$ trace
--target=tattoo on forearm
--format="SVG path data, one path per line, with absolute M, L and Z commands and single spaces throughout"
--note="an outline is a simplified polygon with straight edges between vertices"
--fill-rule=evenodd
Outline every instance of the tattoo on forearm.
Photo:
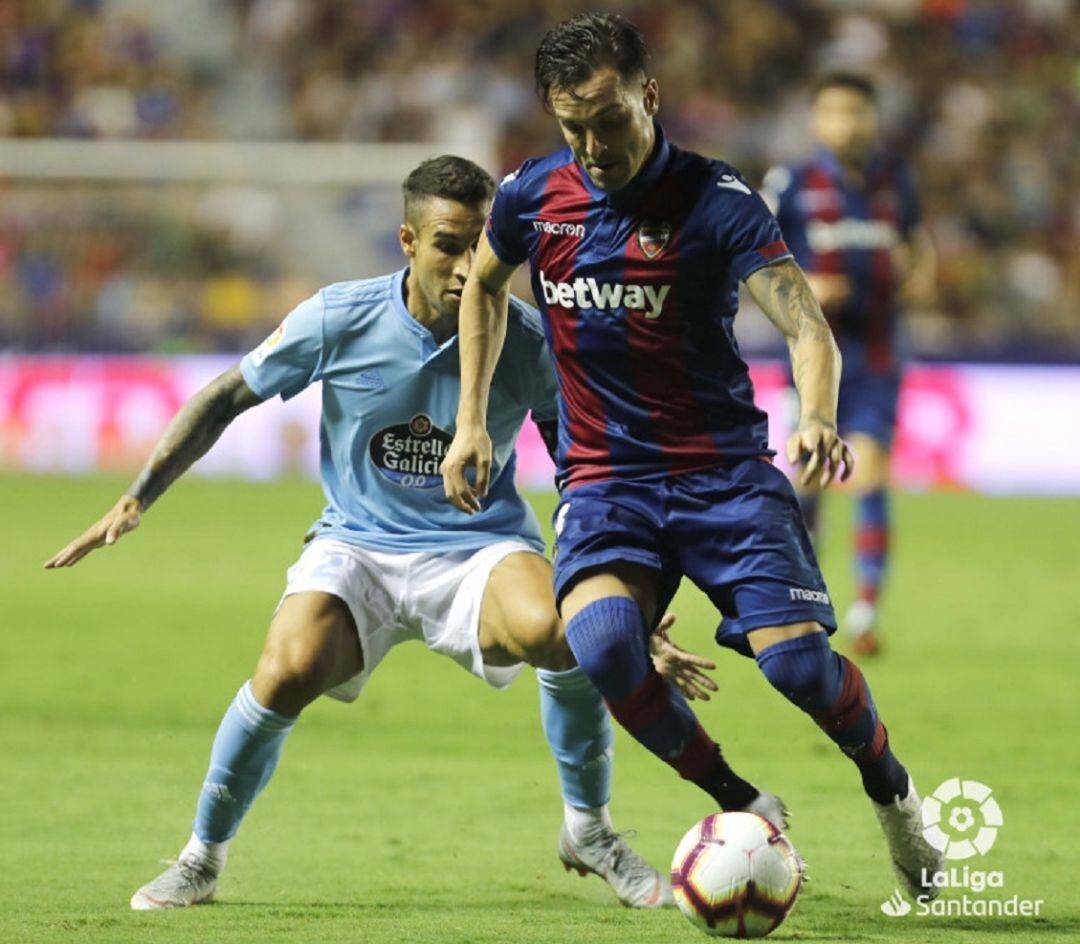
M 789 344 L 805 336 L 818 343 L 827 343 L 831 337 L 831 333 L 820 307 L 804 275 L 794 263 L 782 262 L 760 270 L 767 283 L 767 300 L 758 299 L 766 314 L 783 333 Z
M 834 390 L 826 396 L 832 398 L 835 412 L 835 388 L 839 376 L 822 365 L 838 363 L 835 345 L 831 331 L 809 284 L 799 267 L 791 261 L 785 261 L 757 270 L 748 283 L 756 300 L 766 315 L 778 328 L 784 336 L 790 350 L 793 379 L 802 398 L 815 380 L 831 376 L 832 382 L 826 385 Z
M 147 464 L 126 493 L 140 501 L 144 509 L 149 507 L 178 477 L 207 452 L 237 415 L 259 401 L 247 386 L 238 368 L 234 368 L 219 377 L 189 400 L 170 422 L 154 450 Z

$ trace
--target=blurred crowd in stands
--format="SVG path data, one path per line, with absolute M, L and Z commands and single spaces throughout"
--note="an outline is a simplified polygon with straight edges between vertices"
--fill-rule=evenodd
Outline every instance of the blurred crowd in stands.
M 532 56 L 548 26 L 587 6 L 564 0 L 0 0 L 0 350 L 238 350 L 252 343 L 325 274 L 306 270 L 280 239 L 241 239 L 192 196 L 143 185 L 112 189 L 2 179 L 4 137 L 437 142 L 446 151 L 462 141 L 485 143 L 502 173 L 561 142 L 532 89 Z M 1074 57 L 1080 9 L 1072 0 L 812 0 L 595 0 L 591 8 L 620 10 L 638 23 L 650 39 L 667 133 L 680 144 L 728 159 L 757 181 L 771 164 L 807 153 L 808 83 L 825 67 L 863 70 L 878 81 L 887 140 L 913 162 L 926 220 L 941 257 L 936 299 L 910 314 L 912 342 L 920 355 L 1076 359 L 1080 354 L 1080 76 Z M 335 278 L 372 275 L 362 267 Z

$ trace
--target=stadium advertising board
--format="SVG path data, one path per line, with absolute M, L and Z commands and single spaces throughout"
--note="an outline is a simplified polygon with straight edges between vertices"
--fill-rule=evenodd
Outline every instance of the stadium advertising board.
M 962 489 L 994 494 L 1080 494 L 1080 446 L 1073 432 L 1080 413 L 1080 367 L 938 364 L 913 366 L 907 373 L 901 396 L 894 465 L 896 484 L 907 489 Z M 143 462 L 172 414 L 194 392 L 237 359 L 229 356 L 164 357 L 0 357 L 0 466 L 9 471 L 66 474 L 133 470 Z M 313 386 L 289 402 L 280 402 L 244 413 L 195 469 L 202 474 L 268 479 L 291 473 L 317 478 L 319 391 Z M 790 399 L 782 364 L 764 361 L 751 364 L 758 402 L 769 414 L 773 449 L 781 449 L 789 425 Z M 519 442 L 518 472 L 523 486 L 539 489 L 553 488 L 551 464 L 535 428 L 527 422 Z

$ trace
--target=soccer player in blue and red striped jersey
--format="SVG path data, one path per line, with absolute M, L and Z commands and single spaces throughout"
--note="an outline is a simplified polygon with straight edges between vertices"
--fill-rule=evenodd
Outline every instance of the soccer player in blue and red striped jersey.
M 806 458 L 802 479 L 823 485 L 850 472 L 852 455 L 835 428 L 840 359 L 832 334 L 770 211 L 733 167 L 674 146 L 657 123 L 659 84 L 647 75 L 645 42 L 637 28 L 618 14 L 581 14 L 547 33 L 535 60 L 538 91 L 557 120 L 568 147 L 526 164 L 502 181 L 464 291 L 460 316 L 461 391 L 455 436 L 442 465 L 447 496 L 471 514 L 483 509 L 491 466 L 491 446 L 484 422 L 494 369 L 505 332 L 509 280 L 517 266 L 528 260 L 560 389 L 558 474 L 562 497 L 556 511 L 555 594 L 574 656 L 628 732 L 685 778 L 704 788 L 723 809 L 745 809 L 757 792 L 734 775 L 682 696 L 649 666 L 647 636 L 684 574 L 701 588 L 723 614 L 717 641 L 753 656 L 771 685 L 812 717 L 855 763 L 885 831 L 897 871 L 912 894 L 934 895 L 931 878 L 942 862 L 922 837 L 921 803 L 909 775 L 894 755 L 865 680 L 856 666 L 830 648 L 834 614 L 792 486 L 771 461 L 765 415 L 754 404 L 752 386 L 732 331 L 741 280 L 788 341 L 801 404 L 801 423 L 787 445 L 790 459 Z
M 901 289 L 926 297 L 934 277 L 933 247 L 919 223 L 919 210 L 911 179 L 902 161 L 879 146 L 875 87 L 864 75 L 838 71 L 824 76 L 816 83 L 812 111 L 812 132 L 821 148 L 806 162 L 773 168 L 766 176 L 762 194 L 776 213 L 785 240 L 810 283 L 837 338 L 845 366 L 839 393 L 838 427 L 858 457 L 858 471 L 851 481 L 857 497 L 855 548 L 857 597 L 843 624 L 856 654 L 873 655 L 878 651 L 877 604 L 885 572 L 889 540 L 889 461 L 901 379 L 901 360 L 898 332 Z M 800 489 L 800 501 L 810 532 L 816 531 L 820 493 L 812 488 Z

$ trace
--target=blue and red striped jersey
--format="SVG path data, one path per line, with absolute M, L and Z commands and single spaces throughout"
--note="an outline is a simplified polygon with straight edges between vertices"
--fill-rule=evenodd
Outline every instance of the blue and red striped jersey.
M 919 219 L 919 209 L 909 172 L 898 158 L 881 152 L 873 154 L 859 180 L 850 178 L 832 153 L 823 149 L 803 163 L 773 168 L 765 177 L 763 188 L 776 213 L 784 237 L 802 268 L 809 273 L 844 275 L 850 280 L 850 296 L 841 309 L 826 313 L 840 342 L 864 347 L 870 364 L 884 369 L 893 363 L 898 320 L 897 283 L 892 250 L 911 234 Z
M 560 390 L 557 462 L 560 488 L 604 479 L 669 476 L 716 466 L 727 458 L 768 455 L 767 416 L 755 406 L 752 385 L 732 330 L 738 302 L 738 282 L 759 268 L 789 255 L 774 216 L 734 167 L 670 145 L 656 124 L 656 145 L 645 165 L 627 186 L 610 194 L 594 186 L 569 149 L 527 162 L 500 183 L 487 226 L 487 239 L 496 256 L 509 265 L 530 262 L 533 290 L 542 318 Z

